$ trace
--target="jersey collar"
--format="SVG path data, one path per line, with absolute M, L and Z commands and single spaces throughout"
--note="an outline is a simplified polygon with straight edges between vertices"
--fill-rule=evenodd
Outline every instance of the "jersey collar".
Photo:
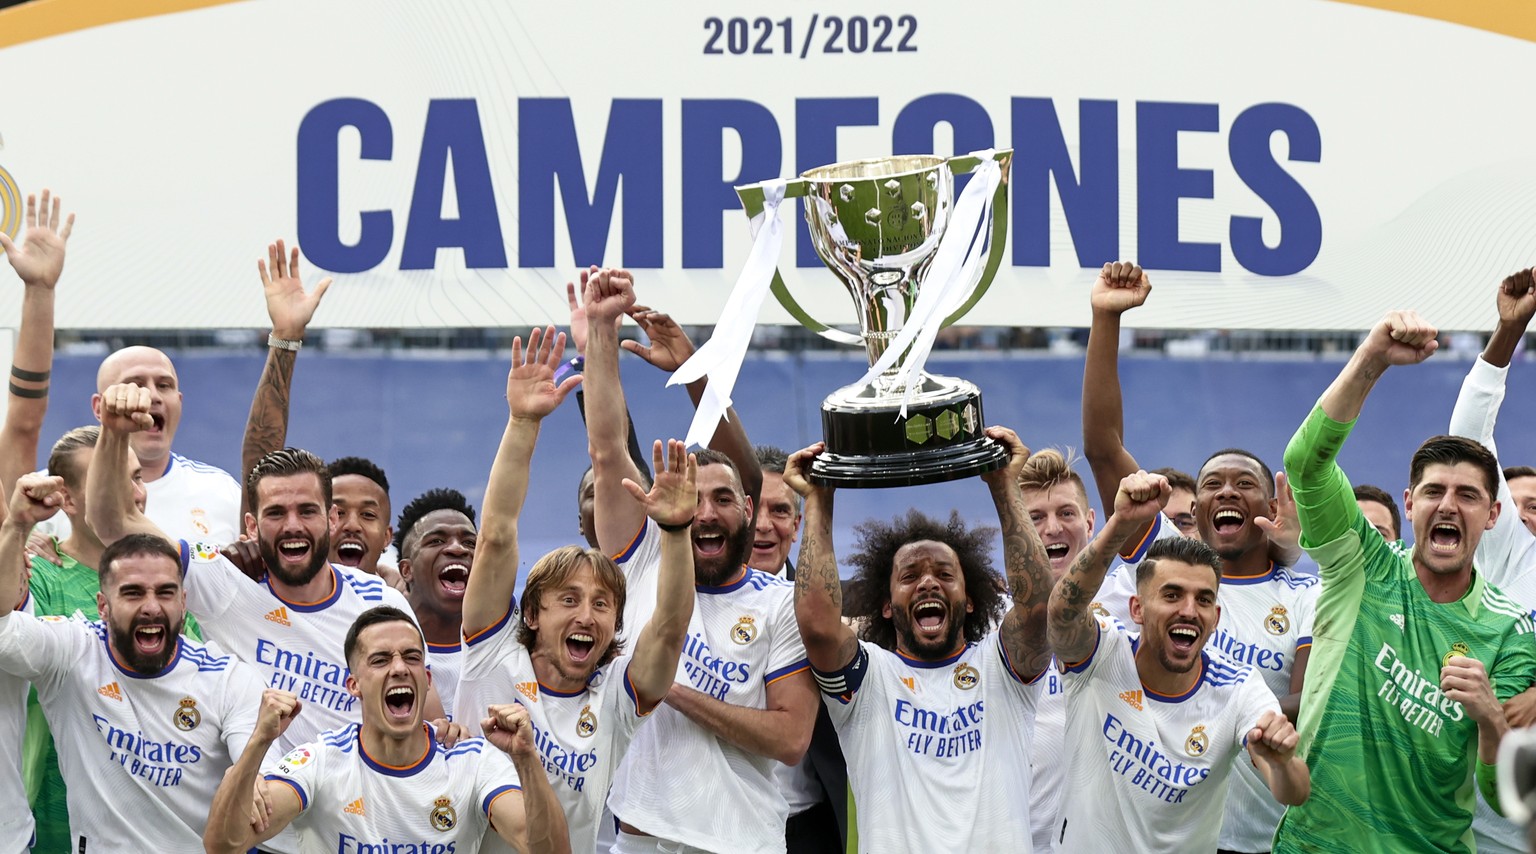
M 410 777 L 429 766 L 437 750 L 437 745 L 430 726 L 423 722 L 422 728 L 426 735 L 427 748 L 418 759 L 406 766 L 394 766 L 375 760 L 368 752 L 362 738 L 361 726 L 358 727 L 357 736 L 360 755 L 367 766 L 373 770 L 386 775 L 396 777 Z

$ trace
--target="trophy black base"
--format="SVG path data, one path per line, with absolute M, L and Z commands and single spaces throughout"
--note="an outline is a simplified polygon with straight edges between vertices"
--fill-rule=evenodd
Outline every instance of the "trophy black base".
M 972 477 L 1002 468 L 1007 462 L 1008 450 L 984 435 L 981 395 L 976 386 L 964 380 L 924 375 L 922 384 L 903 417 L 900 395 L 881 394 L 873 386 L 848 386 L 825 399 L 821 410 L 826 449 L 813 463 L 809 477 L 813 483 L 838 488 L 883 488 L 924 485 Z

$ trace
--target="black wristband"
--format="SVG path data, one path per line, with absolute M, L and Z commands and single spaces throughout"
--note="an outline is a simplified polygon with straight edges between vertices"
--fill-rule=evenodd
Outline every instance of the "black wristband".
M 30 371 L 12 365 L 11 372 L 11 376 L 19 380 L 31 382 L 43 382 L 49 380 L 51 371 L 44 371 L 40 372 Z
M 49 393 L 47 386 L 39 389 L 30 389 L 19 386 L 14 382 L 9 382 L 9 389 L 10 393 L 18 397 L 32 399 L 40 399 L 48 397 Z
M 681 532 L 690 528 L 694 522 L 694 518 L 690 518 L 689 520 L 683 523 L 672 525 L 666 524 L 659 521 L 655 521 L 657 527 L 666 532 Z

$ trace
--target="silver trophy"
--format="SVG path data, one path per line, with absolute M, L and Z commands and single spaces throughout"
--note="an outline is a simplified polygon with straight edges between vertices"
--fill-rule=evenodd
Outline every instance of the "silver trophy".
M 928 279 L 938 249 L 953 220 L 955 175 L 971 172 L 982 162 L 979 156 L 945 157 L 916 155 L 851 161 L 810 169 L 786 186 L 785 198 L 805 197 L 807 221 L 816 251 L 853 297 L 860 332 L 854 336 L 811 318 L 795 300 L 776 272 L 771 290 L 800 323 L 830 339 L 864 346 L 873 367 L 901 334 Z M 948 481 L 994 470 L 1006 464 L 1007 451 L 983 435 L 984 420 L 980 390 L 967 380 L 919 372 L 908 384 L 897 381 L 897 371 L 912 352 L 909 346 L 874 381 L 841 387 L 822 402 L 822 422 L 827 449 L 813 464 L 811 480 L 836 487 L 892 487 Z M 989 251 L 978 279 L 957 310 L 933 321 L 946 326 L 961 318 L 987 290 L 1002 260 L 1007 228 L 1007 189 L 1012 150 L 993 153 L 1002 175 L 992 198 L 992 220 L 979 226 L 991 230 Z M 758 215 L 764 207 L 763 184 L 736 188 L 749 218 Z

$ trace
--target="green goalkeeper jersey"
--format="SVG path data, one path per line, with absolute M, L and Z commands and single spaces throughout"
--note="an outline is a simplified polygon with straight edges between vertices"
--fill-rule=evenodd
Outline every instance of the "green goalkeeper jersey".
M 1313 640 L 1300 713 L 1301 750 L 1313 775 L 1310 800 L 1287 811 L 1275 835 L 1274 852 L 1469 852 L 1474 850 L 1470 828 L 1474 806 L 1478 730 L 1463 706 L 1439 693 L 1440 670 L 1452 654 L 1481 660 L 1501 703 L 1536 682 L 1536 642 L 1531 617 L 1475 571 L 1467 592 L 1455 602 L 1433 603 L 1417 578 L 1409 548 L 1385 541 L 1360 512 L 1348 479 L 1333 459 L 1354 425 L 1332 421 L 1317 406 L 1292 439 L 1284 457 L 1301 520 L 1302 543 L 1320 566 L 1323 585 L 1316 607 Z

